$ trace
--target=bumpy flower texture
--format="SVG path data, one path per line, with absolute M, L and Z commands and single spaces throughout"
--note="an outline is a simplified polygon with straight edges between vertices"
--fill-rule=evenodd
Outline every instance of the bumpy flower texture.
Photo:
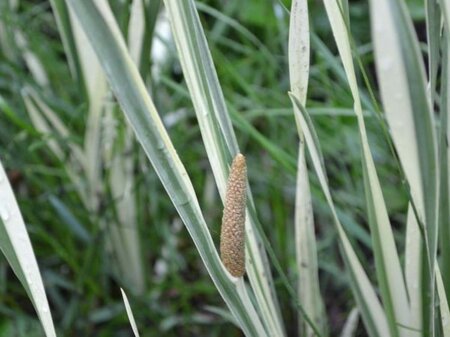
M 245 223 L 246 201 L 246 163 L 245 158 L 242 154 L 238 154 L 234 159 L 232 163 L 227 184 L 226 198 L 222 221 L 220 248 L 221 259 L 224 265 L 231 275 L 235 277 L 242 277 L 245 272 Z

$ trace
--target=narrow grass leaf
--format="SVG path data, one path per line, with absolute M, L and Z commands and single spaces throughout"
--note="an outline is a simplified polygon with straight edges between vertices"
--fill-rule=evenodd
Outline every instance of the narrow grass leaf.
M 187 173 L 176 152 L 174 147 L 139 74 L 138 70 L 130 56 L 118 26 L 109 8 L 103 7 L 101 13 L 98 7 L 89 0 L 68 0 L 69 4 L 80 21 L 103 67 L 110 85 L 143 148 L 191 236 L 207 269 L 217 288 L 244 332 L 246 336 L 268 336 L 250 300 L 241 294 L 246 294 L 245 286 L 240 290 L 235 279 L 231 277 L 222 264 L 202 214 L 194 189 Z
M 84 86 L 86 90 L 88 105 L 88 111 L 84 139 L 84 148 L 85 160 L 82 164 L 87 182 L 86 184 L 89 210 L 94 214 L 97 213 L 100 202 L 100 197 L 102 190 L 100 141 L 101 139 L 101 123 L 103 111 L 104 100 L 108 90 L 105 76 L 97 57 L 85 33 L 82 28 L 78 19 L 72 12 L 69 6 L 69 11 L 72 29 L 75 42 L 76 51 L 84 81 Z M 93 2 L 100 6 L 104 2 L 101 0 L 96 0 Z
M 372 236 L 377 275 L 384 307 L 392 336 L 408 336 L 409 331 L 406 327 L 411 325 L 409 310 L 408 296 L 401 266 L 385 202 L 368 141 L 367 134 L 361 103 L 356 75 L 353 63 L 349 34 L 349 21 L 345 21 L 343 12 L 336 1 L 326 0 L 325 5 L 339 52 L 343 63 L 354 101 L 354 107 L 357 117 L 362 149 L 362 161 L 368 217 Z
M 11 25 L 8 23 L 7 18 L 13 11 L 8 1 L 2 1 L 0 4 L 0 11 L 2 14 L 0 18 L 0 49 L 1 53 L 5 56 L 7 60 L 12 62 L 16 61 L 18 57 L 16 48 L 13 48 L 14 44 L 14 38 L 12 32 Z
M 447 145 L 450 144 L 450 79 L 449 41 L 446 39 L 448 34 L 446 29 L 444 36 L 445 40 L 443 43 L 444 47 L 442 53 L 442 64 L 440 112 L 441 117 L 439 146 L 440 170 L 440 185 L 439 230 L 440 247 L 441 251 L 440 268 L 444 284 L 450 284 L 450 245 L 447 243 L 450 242 L 450 147 Z M 450 298 L 450 289 L 446 289 L 448 301 Z
M 422 312 L 423 328 L 426 334 L 434 335 L 434 265 L 437 248 L 438 188 L 437 140 L 435 129 L 435 123 L 426 86 L 426 79 L 423 61 L 411 19 L 408 15 L 404 2 L 399 0 L 370 1 L 371 8 L 372 34 L 374 42 L 377 74 L 383 103 L 394 144 L 407 179 L 412 197 L 411 201 L 419 219 L 419 226 L 424 227 L 424 236 L 422 242 L 420 287 L 422 296 Z
M 48 132 L 55 133 L 61 138 L 68 141 L 68 147 L 72 150 L 72 155 L 77 162 L 80 168 L 85 160 L 85 156 L 81 149 L 79 145 L 69 139 L 71 135 L 70 131 L 59 117 L 57 112 L 50 108 L 39 95 L 35 90 L 28 86 L 22 89 L 23 95 L 25 97 L 29 97 L 32 101 L 38 112 L 49 124 L 50 129 L 46 130 L 42 130 L 42 132 Z
M 128 27 L 128 46 L 130 53 L 130 55 L 138 67 L 141 63 L 142 52 L 144 39 L 145 27 L 145 13 L 144 0 L 133 0 L 131 6 L 131 10 L 129 22 Z
M 351 337 L 355 336 L 356 330 L 358 326 L 359 318 L 359 312 L 357 308 L 353 308 L 347 318 L 345 322 L 344 326 L 340 335 L 340 337 Z
M 208 157 L 222 200 L 224 200 L 226 187 L 226 180 L 228 173 L 228 166 L 232 159 L 239 151 L 237 142 L 221 89 L 203 30 L 193 0 L 183 1 L 166 0 L 165 2 L 183 71 L 194 106 Z M 254 212 L 249 212 L 246 228 L 247 246 L 247 272 L 259 306 L 264 322 L 271 334 L 281 336 L 285 334 L 278 303 L 275 293 L 270 269 L 268 266 L 266 254 L 260 243 L 255 224 Z M 253 207 L 251 196 L 249 193 L 249 207 Z
M 6 257 L 10 265 L 24 287 L 35 308 L 44 329 L 46 337 L 56 337 L 55 330 L 39 268 L 34 253 L 20 210 L 5 171 L 0 161 L 0 248 Z
M 335 56 L 331 51 L 324 43 L 316 33 L 311 32 L 311 44 L 313 49 L 326 61 L 325 64 L 328 69 L 328 66 L 330 70 L 337 77 L 340 82 L 347 84 L 348 82 L 347 77 L 342 65 L 339 61 L 339 56 Z M 373 111 L 375 110 L 373 103 L 369 95 L 364 91 L 360 92 L 361 100 L 363 104 L 368 110 Z M 355 116 L 354 109 L 351 115 Z M 310 111 L 311 116 L 313 111 Z
M 302 104 L 306 103 L 309 76 L 310 60 L 310 38 L 308 8 L 307 1 L 301 0 L 293 0 L 290 15 L 289 42 L 289 47 L 288 51 L 290 84 L 293 94 L 297 96 Z
M 359 308 L 369 336 L 374 337 L 380 337 L 391 336 L 384 311 L 370 282 L 347 236 L 337 215 L 336 210 L 331 194 L 327 180 L 326 173 L 320 157 L 319 151 L 313 139 L 313 133 L 310 129 L 310 125 L 306 122 L 305 116 L 309 113 L 307 111 L 296 97 L 290 94 L 293 104 L 298 108 L 293 111 L 297 113 L 313 165 L 328 204 L 332 212 L 334 222 L 336 226 L 340 241 L 342 250 L 342 254 L 346 263 L 348 271 L 350 275 L 350 280 L 355 298 Z
M 276 67 L 276 60 L 269 49 L 261 41 L 257 36 L 244 26 L 237 20 L 231 17 L 226 15 L 214 8 L 210 6 L 205 3 L 200 2 L 196 2 L 195 5 L 198 10 L 207 14 L 215 18 L 219 21 L 222 22 L 232 28 L 253 44 L 264 55 L 266 59 L 270 62 L 271 66 Z
M 297 115 L 295 114 L 298 132 L 300 137 L 297 170 L 295 218 L 295 236 L 298 282 L 298 290 L 299 302 L 303 307 L 306 313 L 320 330 L 322 335 L 326 334 L 327 327 L 323 301 L 320 292 L 318 272 L 317 252 L 312 204 L 308 173 L 306 163 L 306 147 Z M 291 90 L 300 99 L 302 104 L 306 103 L 309 74 L 310 54 L 309 21 L 307 1 L 297 0 L 292 2 L 290 17 L 289 42 L 288 50 L 289 56 L 289 70 Z M 299 318 L 300 335 L 310 336 L 314 333 L 300 313 Z
M 25 36 L 20 30 L 16 29 L 14 33 L 15 42 L 26 65 L 36 83 L 45 88 L 49 86 L 49 79 L 46 71 L 42 63 L 38 57 L 29 47 L 28 42 L 25 37 Z
M 411 330 L 410 332 L 412 337 L 417 337 L 421 336 L 422 322 L 422 298 L 420 285 L 421 273 L 421 263 L 423 251 L 421 248 L 422 246 L 422 240 L 418 222 L 411 204 L 409 204 L 408 208 L 406 228 L 405 251 L 405 276 L 409 298 L 411 317 Z
M 446 29 L 447 32 L 450 32 L 450 0 L 440 0 L 439 2 L 442 12 L 444 19 L 444 25 Z M 449 41 L 450 34 L 446 33 L 447 41 Z
M 135 186 L 134 171 L 135 173 L 135 165 L 133 156 L 128 156 L 133 150 L 133 144 L 134 137 L 130 128 L 126 125 L 123 131 L 123 138 L 116 142 L 110 163 L 109 180 L 110 190 L 112 195 L 117 216 L 117 223 L 108 227 L 108 231 L 111 236 L 113 248 L 119 263 L 117 267 L 119 273 L 123 278 L 124 282 L 128 285 L 134 294 L 143 294 L 145 290 L 145 283 L 144 270 L 142 262 L 139 229 L 137 221 Z
M 443 334 L 441 335 L 444 337 L 450 337 L 450 313 L 449 304 L 447 300 L 446 292 L 444 284 L 440 270 L 436 263 L 436 275 L 437 293 L 439 300 L 439 308 L 441 319 L 441 326 Z
M 32 93 L 34 92 L 25 87 L 22 91 L 22 96 L 24 103 L 33 125 L 42 135 L 48 137 L 47 141 L 47 145 L 56 157 L 62 162 L 67 159 L 64 151 L 62 147 L 55 138 L 55 133 L 54 128 L 49 123 L 46 117 L 48 114 L 56 116 L 43 102 L 39 102 L 39 98 Z M 79 175 L 80 165 L 80 158 L 82 163 L 84 157 L 80 150 L 76 145 L 73 152 L 76 156 L 78 152 L 78 161 L 75 161 L 65 167 L 69 177 L 72 181 L 76 189 L 85 205 L 89 204 L 83 182 Z M 64 137 L 65 133 L 63 132 L 60 136 Z
M 129 321 L 131 325 L 132 329 L 133 332 L 135 337 L 140 337 L 133 313 L 127 296 L 124 290 L 121 287 L 121 292 L 124 303 Z
M 84 81 L 79 58 L 78 57 L 77 49 L 74 34 L 73 36 L 72 24 L 68 8 L 64 0 L 50 0 L 51 7 L 56 20 L 59 32 L 60 32 L 65 54 L 68 60 L 69 68 L 74 79 L 77 80 L 79 87 L 84 95 L 85 94 Z
M 50 149 L 55 155 L 58 159 L 63 160 L 64 156 L 64 152 L 63 150 L 56 140 L 51 138 L 53 133 L 51 127 L 43 115 L 30 96 L 26 91 L 22 91 L 22 95 L 28 114 L 35 129 L 44 135 L 49 137 L 47 144 Z
M 79 239 L 85 243 L 92 243 L 92 238 L 90 234 L 82 224 L 78 220 L 72 212 L 60 199 L 53 195 L 50 195 L 49 200 L 51 204 L 59 216 L 68 227 L 71 232 Z
M 429 82 L 427 87 L 428 91 L 428 96 L 430 101 L 430 105 L 434 107 L 435 97 L 435 93 L 437 85 L 437 80 L 440 54 L 440 45 L 441 37 L 440 39 L 441 23 L 441 12 L 438 3 L 439 0 L 425 0 L 426 18 L 427 45 L 428 49 L 428 66 Z
M 102 150 L 102 134 L 109 132 L 114 133 L 113 126 L 103 124 L 105 113 L 118 107 L 108 101 L 109 90 L 103 70 L 94 51 L 77 18 L 69 9 L 72 30 L 75 42 L 76 52 L 80 65 L 88 100 L 88 114 L 85 131 L 84 142 L 84 154 L 86 159 L 83 163 L 84 171 L 87 182 L 88 209 L 94 214 L 98 213 L 101 196 L 108 188 L 102 175 L 103 155 Z M 110 248 L 117 259 L 117 271 L 125 283 L 137 294 L 142 294 L 145 289 L 145 280 L 140 251 L 140 245 L 134 207 L 135 200 L 130 190 L 133 185 L 133 178 L 134 166 L 133 157 L 125 156 L 121 146 L 117 146 L 119 150 L 111 152 L 110 187 L 115 202 L 114 206 L 118 217 L 118 224 L 114 224 L 108 227 L 106 234 L 110 243 Z M 135 63 L 139 64 L 142 48 L 144 18 L 142 1 L 136 0 L 131 7 L 131 17 L 129 21 L 129 45 Z M 109 4 L 104 0 L 94 0 L 95 4 L 102 10 L 109 9 Z M 131 132 L 128 125 L 124 125 L 125 133 L 129 136 L 127 142 L 128 150 L 132 144 Z M 106 226 L 101 219 L 100 223 L 102 227 Z
M 306 313 L 320 330 L 322 335 L 325 336 L 327 329 L 327 323 L 323 300 L 320 291 L 320 287 L 318 271 L 317 251 L 312 204 L 311 195 L 306 164 L 306 145 L 304 141 L 299 143 L 299 154 L 296 193 L 295 224 L 295 234 L 296 254 L 298 273 L 298 290 L 299 302 L 303 307 Z M 300 315 L 301 327 L 302 335 L 309 336 L 313 333 L 308 323 L 304 321 L 302 315 Z
M 239 327 L 239 324 L 231 313 L 227 310 L 219 307 L 211 306 L 204 306 L 203 309 L 222 318 L 224 320 L 229 322 L 233 324 L 237 327 Z

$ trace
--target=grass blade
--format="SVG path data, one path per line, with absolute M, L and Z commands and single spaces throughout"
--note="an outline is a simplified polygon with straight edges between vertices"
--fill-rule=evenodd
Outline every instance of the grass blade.
M 81 26 L 79 21 L 69 8 L 70 20 L 76 47 L 76 55 L 79 61 L 88 101 L 88 112 L 84 138 L 84 145 L 85 161 L 82 163 L 87 182 L 88 210 L 94 214 L 97 213 L 100 202 L 100 198 L 102 190 L 101 167 L 100 142 L 101 132 L 100 132 L 103 109 L 103 102 L 108 91 L 107 85 L 103 71 L 96 55 L 90 44 L 88 39 Z M 96 0 L 97 5 L 102 1 Z
M 353 292 L 367 330 L 371 337 L 375 336 L 380 337 L 391 336 L 384 311 L 370 282 L 347 236 L 337 215 L 335 207 L 328 184 L 324 167 L 321 160 L 320 153 L 313 139 L 313 132 L 306 120 L 307 111 L 296 97 L 290 94 L 290 98 L 297 109 L 293 109 L 296 114 L 299 110 L 298 116 L 313 165 L 328 204 L 332 212 L 334 222 L 337 228 L 342 250 L 342 254 L 345 260 L 350 277 Z
M 137 68 L 130 56 L 120 31 L 111 12 L 104 6 L 101 13 L 98 7 L 89 0 L 68 0 L 69 4 L 80 21 L 102 65 L 109 83 L 146 154 L 153 166 L 168 194 L 190 234 L 213 281 L 236 319 L 247 336 L 266 336 L 266 332 L 258 317 L 251 301 L 238 294 L 239 281 L 231 277 L 223 267 L 202 214 L 194 189 L 185 169 L 178 156 L 140 76 Z
M 15 62 L 18 57 L 16 48 L 14 48 L 14 39 L 13 35 L 12 28 L 8 21 L 8 17 L 14 12 L 14 8 L 12 8 L 11 3 L 7 1 L 0 2 L 0 10 L 1 14 L 0 21 L 0 52 L 5 56 L 7 60 L 11 62 Z
M 126 309 L 127 315 L 129 320 L 135 337 L 140 337 L 134 317 L 131 307 L 129 303 L 128 298 L 126 294 L 122 288 L 121 287 L 121 292 L 124 303 Z
M 440 9 L 438 5 L 438 0 L 425 0 L 426 18 L 426 23 L 428 54 L 428 71 L 429 77 L 428 94 L 430 101 L 431 106 L 434 106 L 435 98 L 435 92 L 437 83 L 437 79 L 439 63 L 440 42 L 441 20 L 440 21 L 441 14 Z
M 88 231 L 85 228 L 78 220 L 68 207 L 57 197 L 53 195 L 50 195 L 48 200 L 60 217 L 70 230 L 77 238 L 85 243 L 92 243 L 92 237 Z
M 440 268 L 444 284 L 450 284 L 450 247 L 447 242 L 450 242 L 450 149 L 448 145 L 450 142 L 450 120 L 449 116 L 450 112 L 450 69 L 449 52 L 448 47 L 450 42 L 447 40 L 443 42 L 444 47 L 442 53 L 442 65 L 441 88 L 440 120 L 441 120 L 439 145 L 440 171 L 440 199 L 439 232 L 441 255 L 441 261 Z M 447 300 L 450 300 L 450 289 L 446 289 L 447 293 Z M 449 36 L 446 29 L 444 36 Z
M 296 254 L 298 273 L 298 290 L 299 302 L 303 307 L 306 313 L 320 330 L 321 334 L 325 337 L 327 329 L 327 323 L 323 300 L 320 292 L 317 256 L 317 251 L 312 204 L 311 195 L 306 164 L 305 142 L 300 142 L 299 151 L 296 198 L 295 221 L 295 232 Z M 303 318 L 303 314 L 300 317 L 302 335 L 308 336 L 312 335 L 313 331 L 307 322 Z
M 16 44 L 26 65 L 33 77 L 36 83 L 45 88 L 49 87 L 49 79 L 45 69 L 43 65 L 40 60 L 34 52 L 29 49 L 28 42 L 25 37 L 21 31 L 17 29 L 14 32 L 14 36 Z
M 325 317 L 324 304 L 320 292 L 318 272 L 317 252 L 312 204 L 308 173 L 306 164 L 305 147 L 306 147 L 297 114 L 295 114 L 298 132 L 300 137 L 297 172 L 295 219 L 295 232 L 296 254 L 298 274 L 298 290 L 299 302 L 303 307 L 306 313 L 320 330 L 321 334 L 325 335 L 327 326 Z M 292 92 L 300 99 L 302 104 L 306 104 L 310 59 L 308 10 L 307 1 L 295 0 L 292 4 L 290 18 L 289 41 L 289 69 L 291 88 Z M 310 336 L 314 333 L 300 313 L 299 318 L 300 335 Z
M 440 4 L 444 19 L 444 24 L 447 32 L 450 32 L 450 0 L 440 0 L 439 2 Z M 449 38 L 450 34 L 446 34 L 447 38 L 448 40 Z
M 83 73 L 82 73 L 80 61 L 78 57 L 77 49 L 69 11 L 67 6 L 64 0 L 50 0 L 51 5 L 61 37 L 66 56 L 68 60 L 70 70 L 73 78 L 77 80 L 80 89 L 84 94 L 86 89 L 83 84 L 84 82 Z
M 342 331 L 340 337 L 351 337 L 355 335 L 355 332 L 358 326 L 359 316 L 359 312 L 357 308 L 353 308 L 350 313 L 345 323 Z
M 22 92 L 24 103 L 33 125 L 42 135 L 48 137 L 47 145 L 56 157 L 62 162 L 67 159 L 64 150 L 54 137 L 54 128 L 62 138 L 68 136 L 68 132 L 64 125 L 60 121 L 55 113 L 31 90 L 25 88 Z M 88 199 L 83 182 L 78 173 L 84 160 L 84 155 L 77 145 L 73 145 L 72 150 L 74 156 L 77 160 L 71 162 L 71 165 L 66 166 L 67 173 L 79 194 L 81 199 L 86 206 L 88 203 Z
M 56 337 L 54 326 L 40 272 L 26 228 L 18 205 L 5 171 L 0 161 L 0 248 L 3 252 L 17 277 L 19 278 L 33 304 L 41 322 L 47 337 Z
M 210 163 L 222 200 L 225 194 L 228 169 L 231 160 L 239 151 L 238 145 L 213 63 L 211 57 L 203 30 L 193 1 L 182 1 L 166 0 L 165 4 L 167 9 L 185 78 L 189 89 Z M 271 334 L 281 336 L 285 334 L 278 303 L 275 293 L 270 269 L 266 263 L 267 258 L 257 235 L 254 214 L 250 210 L 246 226 L 247 246 L 247 270 L 252 287 L 255 292 L 263 320 Z M 249 197 L 251 208 L 252 206 L 251 197 Z
M 386 112 L 386 117 L 391 130 L 392 138 L 409 185 L 413 206 L 419 218 L 419 225 L 425 229 L 422 242 L 420 287 L 422 296 L 423 320 L 424 333 L 434 337 L 434 266 L 437 248 L 438 188 L 437 140 L 435 132 L 435 123 L 426 87 L 426 76 L 417 38 L 403 1 L 396 0 L 392 1 L 371 1 L 372 34 L 375 47 L 376 66 L 383 104 Z
M 131 10 L 129 22 L 128 27 L 128 46 L 130 53 L 130 55 L 138 67 L 141 63 L 142 52 L 143 46 L 143 42 L 145 30 L 145 9 L 143 0 L 133 0 L 131 6 Z
M 380 286 L 381 294 L 392 336 L 408 336 L 410 323 L 409 306 L 407 291 L 403 275 L 385 202 L 368 141 L 366 129 L 351 51 L 348 27 L 349 22 L 345 23 L 343 11 L 335 0 L 325 0 L 325 5 L 333 32 L 349 83 L 354 101 L 354 107 L 357 117 L 362 149 L 362 161 L 368 217 L 371 230 L 378 282 Z
M 72 155 L 77 162 L 81 166 L 85 162 L 85 158 L 84 154 L 79 146 L 75 143 L 69 140 L 70 138 L 70 131 L 58 116 L 57 112 L 50 108 L 39 95 L 37 92 L 30 87 L 25 87 L 22 91 L 24 99 L 28 108 L 32 104 L 35 108 L 36 112 L 34 114 L 38 113 L 42 116 L 39 118 L 47 122 L 48 120 L 49 125 L 41 130 L 36 123 L 35 127 L 42 132 L 51 135 L 55 133 L 64 140 L 68 140 L 68 147 L 72 150 Z
M 113 248 L 116 256 L 119 262 L 117 267 L 119 275 L 121 275 L 134 294 L 143 294 L 145 290 L 145 283 L 144 270 L 140 254 L 141 249 L 137 219 L 136 203 L 135 182 L 134 176 L 135 168 L 135 164 L 133 158 L 126 155 L 132 152 L 134 144 L 134 137 L 129 126 L 125 126 L 123 134 L 123 139 L 118 139 L 115 145 L 110 164 L 109 183 L 113 200 L 117 215 L 117 224 L 108 227 L 111 236 Z
M 108 132 L 107 125 L 102 124 L 106 109 L 112 109 L 107 100 L 109 90 L 103 70 L 78 20 L 71 10 L 65 7 L 61 10 L 68 12 L 69 27 L 71 31 L 67 32 L 73 40 L 72 58 L 76 59 L 80 73 L 78 77 L 83 79 L 83 86 L 86 92 L 86 97 L 88 102 L 87 117 L 82 154 L 83 160 L 77 160 L 82 167 L 86 182 L 83 194 L 87 210 L 95 217 L 99 214 L 100 201 L 108 189 L 107 181 L 103 175 L 102 166 L 104 166 L 101 140 L 103 134 Z M 114 252 L 113 256 L 117 261 L 117 272 L 126 284 L 135 292 L 141 294 L 145 289 L 145 278 L 140 253 L 140 245 L 137 226 L 134 211 L 134 202 L 133 197 L 130 193 L 126 194 L 124 189 L 131 178 L 121 179 L 120 174 L 123 170 L 122 166 L 127 166 L 129 171 L 133 171 L 133 160 L 123 156 L 123 154 L 112 151 L 108 154 L 112 159 L 111 174 L 115 179 L 110 181 L 110 188 L 114 198 L 117 202 L 115 206 L 118 217 L 118 223 L 109 226 L 106 232 L 108 249 Z M 138 33 L 133 34 L 140 13 L 139 6 L 133 5 L 133 17 L 130 20 L 130 39 L 136 43 Z M 140 54 L 139 45 L 129 43 L 135 54 Z M 105 1 L 97 0 L 96 4 L 101 8 L 109 5 Z M 107 227 L 102 219 L 97 219 L 101 228 Z M 124 132 L 130 134 L 131 129 Z M 65 36 L 62 30 L 60 35 Z M 70 143 L 72 150 L 74 145 Z
M 289 58 L 289 67 L 290 83 L 293 94 L 297 96 L 302 104 L 306 103 L 307 92 L 309 76 L 310 58 L 310 40 L 308 8 L 307 1 L 299 0 L 295 0 L 292 2 L 289 33 L 289 48 L 288 52 Z
M 446 291 L 444 285 L 444 284 L 440 270 L 436 263 L 436 274 L 437 292 L 439 300 L 439 309 L 441 318 L 442 330 L 443 332 L 442 337 L 450 337 L 450 313 L 449 306 L 446 295 Z
M 420 285 L 421 263 L 422 246 L 420 229 L 411 204 L 408 207 L 406 230 L 405 255 L 405 277 L 409 296 L 411 317 L 411 336 L 421 336 L 420 332 L 418 333 L 413 331 L 422 331 L 422 302 Z

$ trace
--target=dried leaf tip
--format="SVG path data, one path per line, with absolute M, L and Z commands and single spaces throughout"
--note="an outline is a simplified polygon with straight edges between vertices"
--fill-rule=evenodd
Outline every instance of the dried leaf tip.
M 247 173 L 245 157 L 241 154 L 237 154 L 232 163 L 228 179 L 227 186 L 225 205 L 223 212 L 220 245 L 220 249 L 221 259 L 224 265 L 231 275 L 235 277 L 242 277 L 245 272 L 245 224 L 246 202 L 246 191 Z

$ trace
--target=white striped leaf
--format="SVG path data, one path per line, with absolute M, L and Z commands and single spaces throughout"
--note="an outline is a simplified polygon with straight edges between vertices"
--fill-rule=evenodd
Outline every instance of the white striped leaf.
M 300 139 L 298 157 L 295 212 L 295 236 L 298 277 L 298 289 L 299 303 L 303 306 L 304 310 L 318 328 L 322 335 L 326 335 L 326 317 L 323 300 L 320 293 L 316 243 L 311 195 L 305 153 L 305 144 L 297 116 L 295 113 L 296 124 Z M 294 0 L 291 5 L 289 36 L 289 70 L 291 90 L 300 100 L 304 106 L 306 102 L 309 75 L 310 53 L 309 21 L 307 0 Z M 300 312 L 299 319 L 300 334 L 306 336 L 313 336 L 313 331 Z M 293 108 L 298 109 L 294 104 Z
M 325 5 L 339 52 L 350 87 L 354 102 L 354 107 L 357 117 L 362 149 L 362 161 L 368 217 L 371 230 L 377 275 L 384 307 L 392 336 L 408 336 L 409 331 L 407 327 L 411 325 L 407 292 L 399 257 L 397 251 L 387 211 L 372 155 L 370 151 L 357 82 L 352 57 L 349 33 L 349 22 L 344 20 L 344 12 L 335 0 L 325 0 Z
M 137 68 L 130 56 L 118 26 L 110 10 L 102 7 L 102 11 L 89 0 L 68 0 L 69 4 L 74 11 L 91 43 L 102 65 L 111 88 L 131 125 L 137 137 L 191 236 L 209 273 L 220 293 L 243 330 L 246 336 L 267 336 L 266 332 L 250 300 L 246 296 L 246 288 L 239 286 L 243 279 L 237 280 L 229 275 L 221 262 L 204 219 L 190 179 L 174 148 L 172 143 L 140 76 Z
M 350 280 L 355 298 L 359 308 L 369 336 L 374 337 L 386 337 L 391 336 L 384 311 L 371 284 L 369 279 L 362 266 L 347 236 L 337 215 L 327 180 L 325 169 L 322 162 L 319 148 L 318 148 L 313 136 L 314 131 L 311 130 L 312 124 L 306 121 L 309 119 L 307 111 L 296 97 L 290 94 L 293 104 L 298 108 L 293 111 L 297 113 L 300 123 L 316 174 L 328 204 L 332 212 L 334 222 L 336 226 L 342 249 L 342 254 L 346 263 L 348 273 L 350 274 Z
M 372 29 L 372 35 L 374 43 L 377 74 L 384 108 L 394 144 L 409 186 L 413 206 L 419 218 L 418 226 L 424 226 L 423 236 L 419 247 L 421 259 L 419 285 L 422 298 L 422 326 L 426 334 L 434 336 L 434 266 L 437 247 L 437 238 L 438 184 L 437 141 L 435 129 L 435 123 L 426 86 L 426 79 L 424 65 L 415 31 L 404 2 L 400 0 L 378 0 L 370 2 Z
M 195 5 L 192 0 L 183 1 L 165 0 L 165 3 L 184 74 L 197 116 L 204 143 L 221 198 L 224 200 L 229 165 L 233 157 L 240 152 L 221 89 Z M 285 334 L 278 303 L 275 293 L 270 269 L 267 262 L 267 258 L 256 229 L 253 204 L 249 195 L 249 207 L 253 209 L 247 212 L 246 233 L 247 246 L 246 263 L 247 272 L 264 322 L 272 335 L 282 336 Z
M 0 248 L 6 257 L 14 272 L 24 287 L 35 308 L 44 329 L 46 337 L 56 337 L 55 330 L 40 272 L 27 230 L 18 205 L 5 171 L 0 161 Z

